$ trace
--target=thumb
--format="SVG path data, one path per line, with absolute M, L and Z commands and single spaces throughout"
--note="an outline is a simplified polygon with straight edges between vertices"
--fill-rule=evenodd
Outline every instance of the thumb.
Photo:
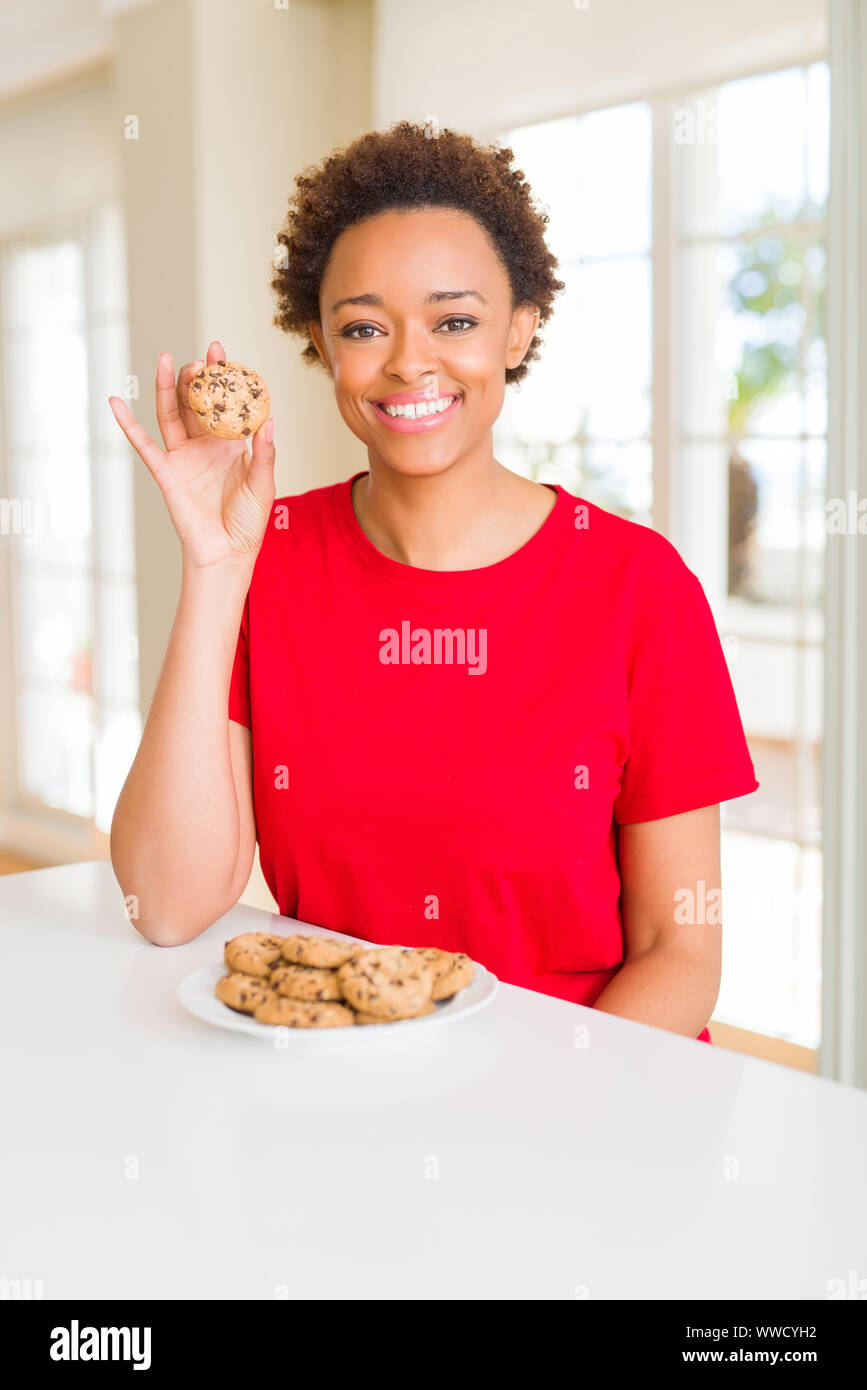
M 274 472 L 276 451 L 273 441 L 274 421 L 270 417 L 259 428 L 252 437 L 252 452 L 248 477 L 248 485 L 258 497 L 264 500 L 272 501 L 276 489 Z

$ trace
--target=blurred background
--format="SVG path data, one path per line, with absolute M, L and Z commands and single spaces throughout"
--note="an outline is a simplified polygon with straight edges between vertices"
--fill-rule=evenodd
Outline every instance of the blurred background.
M 0 405 L 0 867 L 5 873 L 106 856 L 112 809 L 137 745 L 169 633 L 180 581 L 178 546 L 157 488 L 116 427 L 106 397 L 121 394 L 156 438 L 152 384 L 158 352 L 172 351 L 177 365 L 202 355 L 213 337 L 269 380 L 278 446 L 278 493 L 298 493 L 367 467 L 366 454 L 337 414 L 327 377 L 301 366 L 298 345 L 271 325 L 270 261 L 296 173 L 363 131 L 403 117 L 427 119 L 510 144 L 549 216 L 549 240 L 567 285 L 527 382 L 510 390 L 495 435 L 496 456 L 515 471 L 565 488 L 668 535 L 703 583 L 722 636 L 761 791 L 723 808 L 725 979 L 712 1026 L 715 1042 L 865 1085 L 865 757 L 859 711 L 867 705 L 864 630 L 867 511 L 864 457 L 867 333 L 863 232 L 857 210 L 867 199 L 865 14 L 857 0 L 656 0 L 496 0 L 160 0 L 4 0 L 0 80 Z M 243 901 L 274 907 L 257 865 Z M 845 529 L 829 523 L 828 497 L 848 500 Z

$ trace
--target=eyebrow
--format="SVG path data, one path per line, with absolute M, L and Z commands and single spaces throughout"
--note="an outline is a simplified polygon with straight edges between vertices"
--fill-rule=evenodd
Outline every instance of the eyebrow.
M 451 290 L 431 291 L 425 297 L 423 303 L 430 304 L 455 300 L 467 297 L 474 297 L 487 307 L 487 302 L 479 292 L 469 289 L 462 290 Z M 341 307 L 348 304 L 381 307 L 385 304 L 382 296 L 374 293 L 367 293 L 356 296 L 342 298 L 332 306 L 331 313 L 335 314 Z

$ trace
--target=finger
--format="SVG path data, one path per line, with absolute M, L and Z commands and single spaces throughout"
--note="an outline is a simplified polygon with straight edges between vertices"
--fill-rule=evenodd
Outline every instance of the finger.
M 247 480 L 248 485 L 258 498 L 270 505 L 275 495 L 275 446 L 273 441 L 274 419 L 269 419 L 262 424 L 252 437 L 252 450 L 250 466 Z
M 217 340 L 210 343 L 206 356 L 207 364 L 210 365 L 216 362 L 224 362 L 228 360 L 223 345 Z
M 195 413 L 190 403 L 190 385 L 193 378 L 206 364 L 201 360 L 183 366 L 178 376 L 177 393 L 181 418 L 186 430 L 187 436 L 191 438 L 205 433 L 198 416 Z
M 129 441 L 158 483 L 166 462 L 166 455 L 155 443 L 136 419 L 125 402 L 119 397 L 111 396 L 108 401 L 117 422 Z
M 181 416 L 177 390 L 175 384 L 174 364 L 170 353 L 164 352 L 158 356 L 155 390 L 157 420 L 166 450 L 182 447 L 188 440 L 188 433 Z

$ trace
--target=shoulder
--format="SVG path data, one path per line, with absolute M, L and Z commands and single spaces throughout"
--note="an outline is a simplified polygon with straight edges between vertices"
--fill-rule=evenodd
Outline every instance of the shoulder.
M 266 567 L 280 557 L 287 558 L 288 554 L 298 555 L 310 547 L 321 548 L 333 526 L 334 514 L 334 496 L 337 489 L 347 486 L 344 481 L 311 489 L 300 493 L 284 494 L 274 498 L 257 561 L 259 570 Z
M 346 486 L 345 481 L 313 488 L 301 493 L 289 494 L 276 497 L 272 505 L 269 529 L 280 529 L 279 524 L 284 519 L 290 527 L 293 520 L 306 526 L 313 524 L 322 516 L 331 517 L 334 493 L 337 489 Z
M 586 544 L 593 567 L 624 594 L 643 606 L 662 597 L 694 590 L 699 581 L 671 541 L 650 526 L 618 515 L 584 498 L 574 497 L 576 530 L 586 536 Z

